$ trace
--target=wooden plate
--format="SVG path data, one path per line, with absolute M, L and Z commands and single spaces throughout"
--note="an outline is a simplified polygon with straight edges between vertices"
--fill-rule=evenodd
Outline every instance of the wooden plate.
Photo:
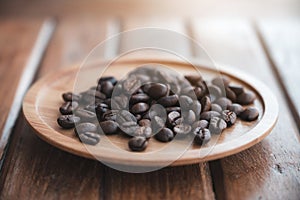
M 104 162 L 128 165 L 141 166 L 159 166 L 168 163 L 172 165 L 182 165 L 196 163 L 220 158 L 234 154 L 250 147 L 259 142 L 270 133 L 276 122 L 278 114 L 278 107 L 276 99 L 268 88 L 261 82 L 249 76 L 234 69 L 223 67 L 218 71 L 232 78 L 232 82 L 242 85 L 246 88 L 256 93 L 257 97 L 253 105 L 259 109 L 260 115 L 259 120 L 252 122 L 245 122 L 238 120 L 234 126 L 225 130 L 220 136 L 214 134 L 211 142 L 200 148 L 192 144 L 184 151 L 179 154 L 175 149 L 182 149 L 180 145 L 186 145 L 178 142 L 172 144 L 172 148 L 165 148 L 169 144 L 159 142 L 154 139 L 150 139 L 148 147 L 145 152 L 137 153 L 129 151 L 127 144 L 128 139 L 119 135 L 110 136 L 101 138 L 101 142 L 97 146 L 84 145 L 79 141 L 72 130 L 63 130 L 57 124 L 56 120 L 59 115 L 58 108 L 63 102 L 61 95 L 64 92 L 73 90 L 74 85 L 79 67 L 71 67 L 49 74 L 35 83 L 28 92 L 23 103 L 23 110 L 26 118 L 30 124 L 36 131 L 37 135 L 47 142 L 61 149 L 80 156 L 100 160 Z M 160 59 L 127 59 L 112 64 L 112 66 L 103 73 L 106 75 L 113 75 L 119 78 L 131 70 L 146 63 L 159 63 L 170 67 L 180 73 L 194 73 L 195 68 L 200 71 L 206 80 L 210 80 L 218 72 L 211 67 L 201 65 L 196 62 L 192 64 L 181 61 L 175 61 Z M 80 86 L 82 91 L 86 90 L 90 87 L 95 85 L 99 72 L 99 66 L 103 68 L 106 63 L 101 61 L 90 65 L 82 70 L 80 74 L 89 78 L 90 81 Z M 179 155 L 174 159 L 175 152 Z M 162 151 L 165 149 L 169 151 Z

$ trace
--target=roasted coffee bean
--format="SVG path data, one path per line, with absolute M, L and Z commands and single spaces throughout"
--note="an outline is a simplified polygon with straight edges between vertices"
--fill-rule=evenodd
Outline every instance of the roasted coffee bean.
M 71 92 L 66 92 L 68 93 L 64 93 L 62 94 L 62 98 L 63 98 L 65 102 L 72 101 L 77 101 L 78 103 L 79 99 L 80 101 L 81 95 L 78 95 Z
M 172 140 L 173 140 L 174 136 L 174 134 L 172 130 L 168 128 L 164 128 L 160 130 L 155 136 L 155 138 L 159 141 L 164 142 L 168 142 Z
M 228 105 L 228 110 L 233 111 L 238 117 L 245 109 L 239 104 L 235 103 L 233 104 L 229 106 Z
M 81 123 L 75 126 L 75 133 L 78 135 L 82 134 L 86 132 L 93 132 L 93 133 L 97 132 L 97 126 L 95 124 L 87 122 L 83 123 Z
M 148 119 L 143 119 L 139 121 L 139 124 L 140 126 L 151 127 L 151 121 Z
M 149 96 L 147 94 L 143 93 L 137 93 L 139 94 L 135 94 L 131 96 L 130 100 L 130 104 L 135 104 L 139 102 L 148 102 L 149 100 Z
M 244 88 L 242 86 L 234 85 L 229 85 L 228 88 L 233 91 L 236 95 L 237 96 L 243 93 L 244 93 Z
M 114 87 L 112 83 L 113 82 L 107 81 L 105 81 L 101 83 L 101 92 L 107 96 L 105 97 L 111 97 Z
M 152 87 L 153 83 L 147 83 L 143 85 L 142 84 L 141 88 L 144 93 L 148 93 L 149 89 Z
M 215 103 L 221 106 L 222 109 L 224 110 L 228 108 L 228 106 L 232 105 L 232 101 L 229 99 L 225 97 L 221 97 L 217 99 L 214 103 Z
M 221 88 L 227 87 L 229 85 L 230 81 L 230 79 L 226 76 L 219 76 L 217 77 L 212 80 L 212 84 L 213 84 Z
M 213 102 L 217 99 L 222 96 L 222 91 L 219 87 L 214 85 L 210 85 L 209 87 L 208 85 L 208 93 L 210 94 L 208 94 L 210 98 L 211 102 Z
M 96 112 L 96 109 L 98 103 L 96 104 L 90 104 L 84 107 L 84 109 L 92 112 Z M 97 114 L 98 113 L 96 113 L 96 114 Z
M 57 120 L 58 124 L 63 128 L 67 129 L 74 128 L 76 124 L 80 122 L 80 118 L 76 116 L 72 115 L 64 115 L 60 116 Z
M 134 115 L 128 111 L 124 110 L 122 110 L 118 112 L 117 115 L 117 120 L 116 120 L 119 125 L 123 124 L 125 122 L 137 122 L 137 121 Z
M 181 95 L 183 96 L 180 96 L 179 100 L 179 104 L 182 110 L 187 110 L 191 109 L 193 103 L 193 99 L 190 97 L 185 95 Z
M 152 84 L 150 88 L 149 88 L 147 92 L 150 97 L 154 99 L 158 99 L 162 97 L 167 95 L 168 91 L 168 89 L 166 85 L 159 83 L 156 83 Z
M 214 117 L 212 118 L 211 118 L 210 122 L 209 129 L 212 133 L 219 134 L 224 130 L 227 126 L 226 122 L 222 119 L 218 117 Z
M 184 112 L 183 111 L 182 116 L 184 120 L 184 123 L 189 124 L 190 124 L 190 125 L 194 123 L 196 119 L 196 115 L 195 115 L 194 111 L 190 110 L 188 112 Z
M 203 112 L 200 116 L 200 119 L 203 120 L 205 120 L 210 121 L 211 119 L 211 118 L 215 117 L 219 117 L 220 115 L 220 113 L 215 111 L 205 111 L 207 112 Z
M 211 101 L 209 97 L 208 96 L 204 96 L 201 100 L 202 112 L 206 112 L 210 110 L 211 108 Z
M 126 134 L 131 136 L 135 136 L 134 135 L 136 131 L 139 127 L 136 122 L 131 121 L 127 121 L 119 125 L 119 128 Z
M 142 115 L 140 114 L 136 114 L 135 117 L 137 121 L 141 120 L 142 119 Z
M 166 112 L 169 113 L 173 111 L 181 112 L 181 108 L 179 107 L 168 107 L 167 109 L 166 107 Z
M 193 132 L 195 136 L 194 138 L 194 142 L 199 145 L 201 145 L 205 144 L 209 142 L 211 138 L 211 134 L 209 130 L 209 129 L 198 127 L 193 131 L 195 132 Z
M 165 120 L 160 117 L 156 116 L 154 116 L 154 117 L 151 121 L 151 127 L 153 131 L 153 133 L 156 133 L 164 127 L 165 127 Z
M 79 106 L 77 102 L 75 101 L 70 101 L 63 103 L 59 110 L 60 110 L 60 113 L 64 115 L 68 115 L 73 114 L 73 110 L 74 112 L 78 107 Z
M 136 103 L 136 104 L 132 106 L 131 111 L 133 114 L 140 114 L 145 112 L 149 109 L 149 105 L 145 103 L 141 102 L 143 103 Z
M 133 94 L 141 85 L 141 80 L 138 79 L 137 76 L 133 75 L 130 75 L 128 78 L 123 81 L 122 86 L 124 90 L 127 94 Z
M 93 145 L 97 145 L 95 144 L 99 143 L 100 139 L 100 135 L 96 133 L 92 132 L 85 132 L 79 135 L 79 137 L 80 141 L 86 144 Z
M 151 127 L 141 126 L 143 127 L 138 127 L 135 132 L 134 135 L 135 136 L 142 136 L 146 138 L 147 139 L 149 139 L 152 135 L 152 131 Z
M 248 105 L 253 103 L 256 97 L 254 93 L 252 92 L 244 92 L 237 96 L 236 102 L 242 105 Z
M 102 121 L 103 121 L 109 120 L 116 121 L 117 117 L 117 115 L 118 111 L 114 110 L 108 110 L 104 113 L 103 113 L 102 117 Z
M 192 106 L 191 105 L 191 110 L 193 110 L 196 116 L 196 118 L 199 118 L 201 111 L 202 107 L 199 101 L 198 100 L 194 100 Z
M 118 124 L 114 121 L 109 120 L 101 122 L 100 121 L 100 126 L 103 132 L 108 135 L 115 134 L 117 133 L 118 129 Z
M 194 122 L 192 126 L 192 128 L 193 130 L 199 127 L 202 128 L 207 128 L 209 124 L 207 120 L 201 120 Z
M 175 123 L 176 119 L 180 118 L 181 114 L 180 113 L 176 111 L 173 111 L 169 113 L 167 119 L 167 123 L 169 127 L 171 127 L 175 126 Z
M 86 122 L 92 121 L 96 119 L 96 113 L 91 111 L 86 110 L 82 108 L 78 108 L 80 109 L 77 109 L 75 113 L 76 113 L 76 116 L 79 116 L 82 122 L 83 121 L 88 121 Z
M 132 138 L 131 138 L 128 143 L 129 148 L 133 151 L 141 151 L 145 150 L 148 144 L 148 142 L 146 138 L 141 136 L 136 136 Z
M 173 129 L 174 133 L 180 137 L 185 136 L 187 136 L 190 132 L 191 134 L 191 130 L 192 130 L 191 126 L 187 124 L 181 123 L 182 124 L 176 125 Z
M 226 87 L 225 89 L 226 97 L 232 101 L 233 102 L 235 102 L 237 97 L 236 96 L 236 95 L 230 88 Z
M 161 98 L 156 102 L 159 104 L 165 107 L 170 107 L 174 106 L 178 104 L 178 95 L 173 95 L 169 96 L 166 96 Z
M 221 113 L 223 109 L 222 108 L 220 105 L 214 103 L 212 104 L 211 105 L 211 111 L 215 111 L 220 113 L 220 111 Z
M 228 127 L 232 126 L 235 122 L 237 118 L 236 114 L 232 111 L 228 110 L 224 110 L 223 112 L 222 110 L 221 117 L 227 124 L 227 128 Z
M 186 75 L 185 78 L 189 81 L 191 85 L 196 85 L 198 82 L 202 82 L 203 80 L 202 76 L 199 74 L 195 75 Z
M 199 87 L 195 87 L 194 89 L 194 93 L 198 100 L 202 100 L 201 99 L 205 94 L 205 90 L 203 90 L 203 89 Z
M 103 103 L 98 103 L 100 104 L 97 104 L 95 109 L 96 113 L 96 114 L 101 116 L 106 112 L 110 109 L 109 108 L 108 105 L 107 105 Z
M 240 115 L 239 117 L 243 120 L 248 121 L 253 121 L 257 119 L 259 115 L 259 113 L 258 109 L 254 107 L 249 107 L 251 108 L 246 108 Z
M 111 105 L 112 109 L 116 110 L 120 110 L 125 109 L 128 107 L 128 97 L 126 95 L 122 94 L 118 95 L 120 96 L 113 96 L 111 100 Z
M 173 126 L 179 125 L 183 123 L 184 121 L 185 120 L 181 117 L 179 118 L 178 118 L 174 121 Z
M 104 76 L 106 77 L 101 77 L 98 82 L 99 85 L 100 83 L 100 85 L 104 82 L 108 81 L 112 83 L 114 86 L 117 82 L 118 81 L 114 78 L 116 77 L 110 76 Z

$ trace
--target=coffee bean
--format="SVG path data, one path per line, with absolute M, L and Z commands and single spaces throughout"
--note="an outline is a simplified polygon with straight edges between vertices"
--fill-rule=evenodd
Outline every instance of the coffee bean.
M 81 121 L 88 121 L 86 122 L 92 121 L 96 119 L 96 113 L 91 111 L 86 110 L 82 108 L 80 108 L 76 110 L 76 115 L 80 117 Z
M 148 93 L 149 89 L 152 87 L 153 83 L 147 83 L 143 85 L 142 84 L 141 88 L 144 93 Z
M 225 89 L 226 97 L 232 101 L 233 102 L 235 102 L 237 97 L 236 96 L 236 95 L 230 88 L 226 87 Z
M 100 135 L 96 133 L 90 132 L 85 132 L 79 135 L 79 137 L 80 141 L 86 144 L 93 145 L 97 145 L 95 144 L 99 143 L 100 139 Z
M 163 142 L 167 142 L 171 141 L 174 137 L 174 134 L 172 130 L 168 128 L 164 128 L 160 130 L 155 136 L 155 138 L 159 141 Z
M 210 110 L 211 108 L 211 101 L 209 97 L 208 96 L 204 96 L 201 100 L 202 112 L 205 112 Z
M 195 87 L 194 89 L 194 93 L 198 100 L 202 100 L 201 99 L 205 94 L 205 90 L 203 90 L 203 89 L 199 87 Z
M 245 109 L 239 104 L 235 103 L 233 104 L 229 106 L 228 105 L 228 110 L 233 111 L 238 117 Z
M 128 143 L 129 148 L 133 151 L 139 151 L 137 152 L 145 150 L 148 144 L 148 142 L 146 138 L 141 136 L 136 136 L 132 138 L 131 138 Z
M 100 121 L 100 126 L 102 130 L 105 134 L 109 135 L 117 133 L 118 129 L 118 124 L 114 121 L 109 120 L 101 122 Z
M 66 102 L 63 104 L 62 105 L 59 110 L 60 110 L 60 113 L 64 115 L 68 115 L 73 114 L 73 110 L 74 111 L 78 108 L 79 104 L 75 101 L 69 101 L 67 102 Z
M 126 121 L 119 125 L 119 128 L 126 134 L 130 136 L 134 136 L 135 134 L 135 133 L 139 127 L 136 122 L 130 121 Z
M 208 85 L 208 91 L 211 102 L 213 102 L 217 99 L 222 96 L 222 91 L 219 87 L 214 85 L 210 85 L 209 87 Z
M 169 113 L 167 119 L 168 126 L 171 127 L 175 126 L 175 124 L 174 124 L 176 119 L 178 119 L 181 115 L 180 113 L 176 111 L 173 111 Z
M 254 107 L 249 107 L 251 108 L 246 108 L 240 115 L 239 117 L 243 120 L 248 121 L 253 121 L 257 119 L 259 115 L 259 113 L 258 109 Z
M 178 118 L 174 121 L 173 126 L 174 128 L 174 126 L 182 124 L 184 121 L 185 120 L 181 117 L 179 118 Z
M 133 114 L 138 114 L 146 112 L 149 108 L 149 105 L 145 103 L 141 102 L 143 103 L 136 103 L 136 104 L 132 106 L 131 111 Z
M 173 95 L 169 96 L 166 96 L 161 98 L 156 102 L 159 104 L 165 107 L 169 107 L 174 106 L 178 104 L 178 95 Z
M 60 116 L 57 120 L 58 124 L 63 128 L 67 129 L 74 128 L 76 124 L 80 122 L 80 118 L 76 116 L 72 115 L 64 115 Z
M 148 119 L 143 119 L 139 121 L 139 124 L 140 126 L 151 127 L 151 121 Z
M 194 100 L 192 106 L 191 105 L 191 110 L 193 110 L 196 116 L 196 118 L 199 118 L 201 111 L 202 107 L 199 101 L 198 100 Z
M 117 81 L 115 77 L 111 76 L 104 76 L 106 77 L 101 77 L 98 82 L 99 86 L 100 85 L 104 82 L 110 81 L 108 82 L 111 82 L 114 86 L 117 82 Z
M 237 118 L 236 114 L 232 111 L 228 110 L 224 110 L 223 112 L 222 110 L 221 117 L 227 124 L 227 128 L 228 127 L 232 126 L 235 122 Z
M 101 92 L 107 96 L 105 97 L 111 97 L 114 87 L 112 83 L 113 82 L 107 81 L 105 81 L 101 83 Z
M 214 117 L 212 118 L 211 118 L 210 122 L 209 129 L 212 133 L 219 134 L 224 130 L 227 126 L 226 122 L 222 119 L 218 117 Z
M 131 96 L 130 100 L 130 104 L 135 104 L 139 102 L 148 102 L 149 100 L 149 96 L 147 94 L 143 93 L 137 93 L 139 94 L 135 94 Z
M 230 79 L 226 76 L 219 76 L 217 77 L 212 80 L 212 84 L 213 84 L 221 88 L 224 88 L 228 86 L 230 82 Z
M 195 85 L 199 82 L 203 81 L 203 79 L 201 75 L 199 74 L 195 75 L 186 75 L 185 78 L 191 83 L 189 84 Z
M 253 103 L 256 97 L 254 93 L 252 92 L 244 92 L 237 96 L 236 102 L 242 105 L 248 105 Z
M 97 132 L 97 126 L 95 124 L 87 122 L 83 123 L 81 123 L 75 126 L 75 133 L 78 135 L 82 134 L 86 132 L 93 132 L 93 133 Z
M 156 99 L 158 99 L 162 97 L 167 95 L 168 89 L 166 85 L 159 83 L 155 83 L 153 84 L 152 84 L 150 88 L 148 90 L 148 94 L 151 98 Z
M 104 113 L 103 113 L 102 117 L 102 121 L 103 121 L 109 120 L 116 121 L 117 117 L 117 115 L 118 111 L 114 110 L 108 110 Z
M 112 109 L 117 110 L 119 110 L 126 109 L 128 105 L 128 97 L 126 95 L 122 94 L 118 95 L 120 96 L 113 96 L 111 100 L 111 105 Z
M 173 111 L 181 112 L 181 108 L 179 107 L 168 107 L 167 109 L 166 107 L 166 112 L 169 113 Z
M 141 80 L 140 80 L 134 75 L 130 75 L 128 78 L 123 81 L 122 86 L 124 90 L 127 94 L 133 94 L 141 85 Z
M 200 116 L 200 119 L 203 120 L 205 120 L 210 121 L 211 119 L 211 118 L 215 117 L 219 117 L 220 115 L 220 113 L 215 111 L 205 111 L 207 112 L 203 112 Z
M 135 117 L 137 121 L 141 120 L 142 119 L 142 115 L 140 114 L 136 114 Z
M 234 85 L 229 85 L 228 88 L 234 92 L 236 96 L 240 95 L 240 94 L 244 93 L 244 88 L 242 86 Z
M 156 116 L 154 116 L 154 117 L 151 121 L 151 127 L 154 133 L 156 133 L 164 127 L 165 127 L 165 120 L 160 117 Z
M 211 134 L 209 130 L 209 129 L 198 127 L 193 131 L 195 132 L 193 132 L 195 136 L 194 138 L 194 142 L 199 145 L 201 145 L 205 144 L 209 142 L 211 138 Z
M 190 125 L 194 123 L 196 119 L 196 117 L 195 113 L 191 110 L 187 111 L 189 112 L 183 112 L 182 116 L 184 120 L 184 123 L 189 124 L 190 124 Z
M 128 111 L 124 110 L 122 110 L 118 112 L 117 115 L 117 120 L 116 120 L 119 125 L 123 124 L 125 122 L 133 122 L 137 123 L 137 121 L 134 115 Z
M 66 92 L 68 93 L 64 93 L 62 94 L 62 98 L 63 98 L 65 102 L 72 101 L 77 101 L 78 102 L 80 100 L 81 96 L 73 93 L 71 92 Z
M 152 129 L 150 127 L 142 126 L 143 127 L 138 127 L 135 132 L 134 135 L 135 136 L 142 136 L 146 138 L 147 139 L 149 139 L 152 135 Z
M 220 105 L 223 110 L 227 109 L 228 107 L 228 106 L 232 105 L 232 101 L 229 99 L 225 97 L 221 97 L 219 98 L 214 102 L 219 105 Z
M 221 113 L 223 109 L 222 108 L 220 105 L 214 103 L 212 104 L 211 105 L 211 111 L 215 111 L 220 113 L 220 111 Z
M 207 120 L 201 120 L 194 122 L 192 126 L 192 128 L 193 130 L 199 127 L 202 128 L 207 128 L 209 124 Z
M 186 136 L 190 133 L 192 129 L 190 125 L 182 123 L 178 125 L 176 125 L 173 129 L 174 133 L 180 137 L 185 136 Z
M 187 110 L 191 109 L 191 107 L 193 103 L 193 99 L 188 96 L 184 95 L 182 95 L 181 97 L 180 95 L 179 101 L 179 105 L 180 103 L 181 110 Z
M 109 110 L 108 105 L 107 105 L 103 103 L 99 103 L 98 105 L 97 103 L 95 110 L 97 115 L 101 116 L 106 112 Z

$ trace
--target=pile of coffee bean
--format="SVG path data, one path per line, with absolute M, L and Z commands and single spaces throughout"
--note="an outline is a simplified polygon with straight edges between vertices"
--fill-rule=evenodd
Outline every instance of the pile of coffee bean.
M 98 81 L 96 86 L 79 94 L 68 92 L 62 95 L 64 102 L 59 110 L 62 115 L 57 119 L 58 124 L 63 128 L 68 129 L 74 128 L 74 132 L 79 138 L 81 142 L 92 145 L 99 143 L 102 134 L 108 135 L 117 134 L 123 134 L 129 137 L 128 146 L 132 151 L 141 151 L 145 150 L 152 137 L 161 142 L 169 142 L 176 138 L 183 139 L 187 137 L 193 137 L 195 144 L 203 145 L 209 142 L 211 138 L 211 134 L 219 134 L 225 129 L 235 124 L 238 118 L 245 121 L 252 121 L 257 119 L 259 115 L 259 111 L 254 107 L 247 106 L 252 104 L 256 98 L 254 93 L 245 89 L 241 86 L 232 84 L 229 78 L 223 75 L 215 78 L 210 82 L 204 80 L 201 75 L 188 75 L 184 76 L 149 67 L 141 67 L 128 74 L 124 79 L 117 81 L 115 77 L 111 76 L 101 77 Z

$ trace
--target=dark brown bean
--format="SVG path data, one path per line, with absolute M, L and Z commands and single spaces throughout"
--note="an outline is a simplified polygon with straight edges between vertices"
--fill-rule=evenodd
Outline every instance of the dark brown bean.
M 134 135 L 135 136 L 142 136 L 146 138 L 147 139 L 149 139 L 152 135 L 152 131 L 151 127 L 141 126 L 143 127 L 138 127 L 135 132 Z
M 221 97 L 217 99 L 214 103 L 215 103 L 221 106 L 222 109 L 224 110 L 228 108 L 228 106 L 232 105 L 232 101 L 229 99 L 225 97 Z
M 235 102 L 237 97 L 236 95 L 230 88 L 226 87 L 225 89 L 226 97 L 232 101 L 233 102 Z
M 203 128 L 207 128 L 209 124 L 207 120 L 200 120 L 195 122 L 194 122 L 192 126 L 192 128 L 193 130 L 197 128 L 198 127 Z
M 99 143 L 100 139 L 100 135 L 96 133 L 92 132 L 85 132 L 79 135 L 79 137 L 80 141 L 86 144 L 93 145 L 97 145 L 95 144 Z
M 184 120 L 184 123 L 189 124 L 190 124 L 190 125 L 194 123 L 196 119 L 196 115 L 195 115 L 194 111 L 190 110 L 186 112 L 184 112 L 183 111 L 182 116 Z
M 165 127 L 165 120 L 160 117 L 156 116 L 154 116 L 154 117 L 151 121 L 151 127 L 154 133 L 156 133 L 164 127 Z
M 191 83 L 189 84 L 195 85 L 199 82 L 203 81 L 203 79 L 201 75 L 199 74 L 195 75 L 186 75 L 185 78 Z
M 161 98 L 156 102 L 159 104 L 165 107 L 170 107 L 174 106 L 178 104 L 178 95 L 173 95 L 169 96 L 166 96 Z
M 77 109 L 75 113 L 76 113 L 76 116 L 79 116 L 81 120 L 81 121 L 85 121 L 87 122 L 95 120 L 97 116 L 96 117 L 96 113 L 88 110 L 82 109 L 84 108 L 80 108 L 78 109 Z
M 152 84 L 150 88 L 148 90 L 148 95 L 154 99 L 158 99 L 162 97 L 167 95 L 168 89 L 166 85 L 159 83 L 156 83 Z
M 212 84 L 213 84 L 221 88 L 224 88 L 228 86 L 230 82 L 230 79 L 226 76 L 219 76 L 217 77 L 212 80 Z
M 244 92 L 237 96 L 237 98 L 236 102 L 242 105 L 248 105 L 253 103 L 256 97 L 256 95 L 252 92 Z
M 67 129 L 74 128 L 76 124 L 80 122 L 80 118 L 76 116 L 72 115 L 64 115 L 60 116 L 57 120 L 58 124 L 63 128 Z
M 215 111 L 205 111 L 207 112 L 203 112 L 200 116 L 200 119 L 203 120 L 205 120 L 210 121 L 211 119 L 211 118 L 215 117 L 219 117 L 220 115 L 220 113 Z
M 208 85 L 208 90 L 209 96 L 211 100 L 211 102 L 213 102 L 217 99 L 222 96 L 222 91 L 219 87 L 214 85 L 210 85 L 209 87 Z
M 136 104 L 132 106 L 131 111 L 133 114 L 140 114 L 145 112 L 149 109 L 149 105 L 145 103 L 141 102 L 143 103 L 136 103 Z
M 202 106 L 201 104 L 198 100 L 194 100 L 192 105 L 191 108 L 194 112 L 196 116 L 196 118 L 199 118 L 201 112 Z
M 130 104 L 134 104 L 140 102 L 148 102 L 149 100 L 149 96 L 147 94 L 143 93 L 137 93 L 139 94 L 135 94 L 131 96 L 130 100 Z
M 233 104 L 229 106 L 228 105 L 228 110 L 233 111 L 238 117 L 245 109 L 239 104 L 235 103 Z
M 68 93 L 64 93 L 63 92 L 62 97 L 65 102 L 70 101 L 77 101 L 78 103 L 79 99 L 80 101 L 81 95 L 78 95 L 71 92 L 66 92 Z
M 180 118 L 181 114 L 180 113 L 176 111 L 173 111 L 169 113 L 167 119 L 167 123 L 169 127 L 172 127 L 176 125 L 174 124 L 176 119 Z
M 148 142 L 146 138 L 141 136 L 136 136 L 132 138 L 131 138 L 128 143 L 129 148 L 133 151 L 135 151 L 139 152 L 145 150 L 148 144 Z
M 111 105 L 112 109 L 116 110 L 120 110 L 125 109 L 128 107 L 128 97 L 126 95 L 122 94 L 118 95 L 120 96 L 113 96 L 111 100 Z
M 244 88 L 242 86 L 234 85 L 229 85 L 228 88 L 233 91 L 236 95 L 237 96 L 243 93 L 244 93 Z
M 107 81 L 105 81 L 101 83 L 101 92 L 107 96 L 105 97 L 111 97 L 114 87 L 112 83 L 113 82 Z
M 97 132 L 97 126 L 95 124 L 87 122 L 83 123 L 81 123 L 75 126 L 75 133 L 78 135 L 82 134 L 86 132 L 93 132 L 93 133 Z
M 151 127 L 151 121 L 148 119 L 143 119 L 139 121 L 139 124 L 140 126 Z
M 102 121 L 103 121 L 109 120 L 116 121 L 117 117 L 117 115 L 118 111 L 114 110 L 107 110 L 102 116 Z
M 191 127 L 191 126 L 187 124 L 182 123 L 178 125 L 176 125 L 173 129 L 174 133 L 180 137 L 186 136 L 190 133 L 191 133 L 192 128 Z
M 257 119 L 259 115 L 259 113 L 258 109 L 254 107 L 249 107 L 251 108 L 246 108 L 240 115 L 239 117 L 243 120 L 248 121 L 253 121 Z
M 68 115 L 73 114 L 74 111 L 78 108 L 79 104 L 75 101 L 70 101 L 63 103 L 59 110 L 60 110 L 60 113 L 64 115 Z
M 208 96 L 204 96 L 201 100 L 202 112 L 205 112 L 210 110 L 211 108 L 211 101 L 209 97 Z
M 205 144 L 209 142 L 211 138 L 211 134 L 209 130 L 209 129 L 198 127 L 193 131 L 195 132 L 193 132 L 195 136 L 194 138 L 194 142 L 199 145 L 201 145 Z
M 100 83 L 100 85 L 104 82 L 108 81 L 112 83 L 114 86 L 117 82 L 117 81 L 115 77 L 111 76 L 104 76 L 106 77 L 101 77 L 98 82 L 99 85 Z
M 193 104 L 193 99 L 188 96 L 184 95 L 183 95 L 181 96 L 180 96 L 179 100 L 179 104 L 181 108 L 181 110 L 186 110 L 184 111 L 190 110 Z
M 100 122 L 100 126 L 103 132 L 108 135 L 115 134 L 118 132 L 118 124 L 114 121 L 108 120 L 106 121 Z
M 181 112 L 181 108 L 179 107 L 168 107 L 167 109 L 166 107 L 166 112 L 169 113 L 173 111 Z
M 222 108 L 220 105 L 214 103 L 212 104 L 211 105 L 211 111 L 215 111 L 220 113 L 220 111 L 221 113 L 223 109 Z
M 219 134 L 224 130 L 227 126 L 226 122 L 222 119 L 218 117 L 214 117 L 212 118 L 211 118 L 210 122 L 209 129 L 212 133 Z
M 203 90 L 203 89 L 199 87 L 195 87 L 194 90 L 194 92 L 198 100 L 200 100 L 205 94 L 205 90 Z
M 221 117 L 227 124 L 227 127 L 229 127 L 233 125 L 236 121 L 237 117 L 235 113 L 232 111 L 228 110 L 224 110 L 223 112 L 222 110 Z
M 155 136 L 156 139 L 162 142 L 167 142 L 171 141 L 174 137 L 174 134 L 172 130 L 168 128 L 164 128 L 160 130 Z

